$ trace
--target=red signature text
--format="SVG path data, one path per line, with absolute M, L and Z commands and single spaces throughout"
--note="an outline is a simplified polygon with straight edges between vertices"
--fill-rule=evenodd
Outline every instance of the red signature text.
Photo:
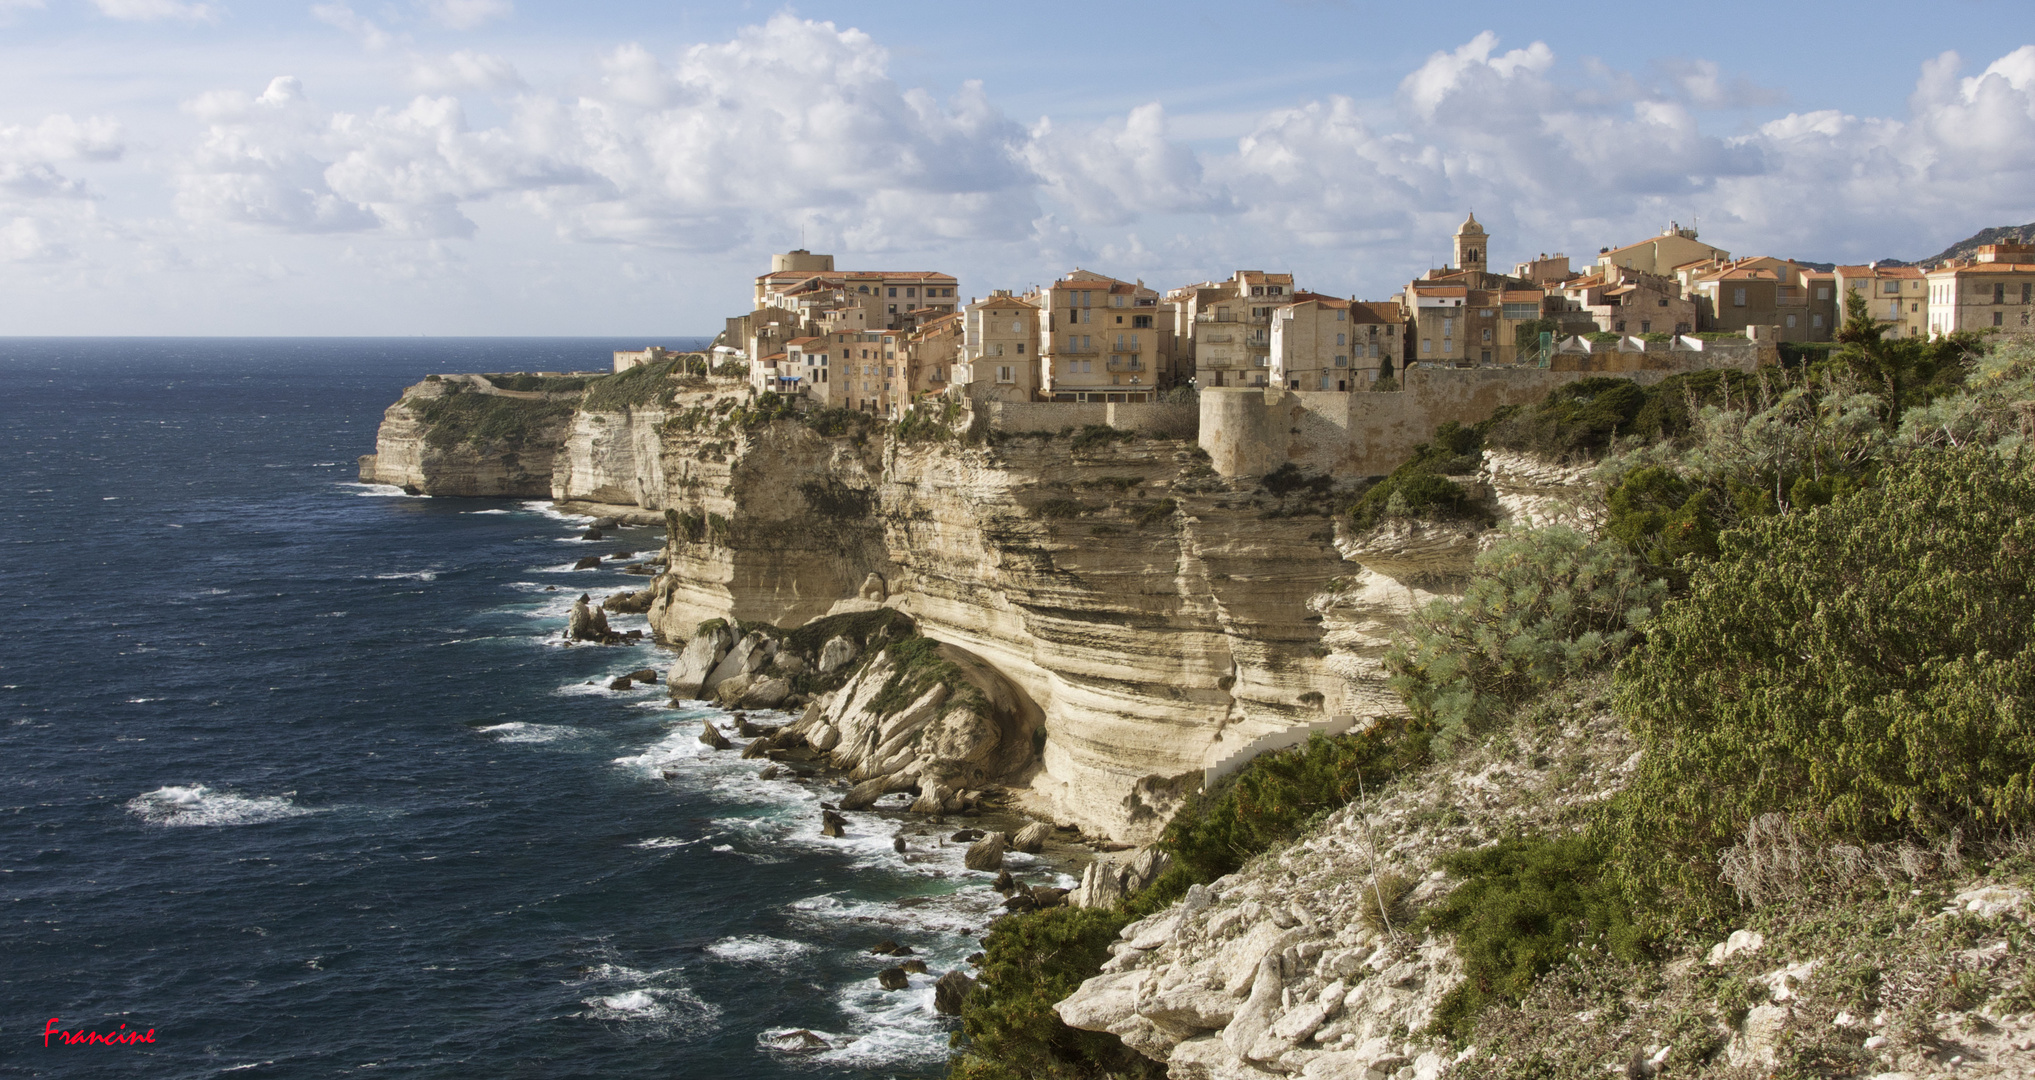
M 107 1032 L 77 1031 L 64 1031 L 59 1029 L 60 1019 L 53 1017 L 47 1021 L 43 1037 L 46 1048 L 54 1038 L 61 1045 L 128 1045 L 155 1042 L 155 1029 L 151 1028 L 145 1032 L 129 1029 L 127 1024 L 122 1023 L 119 1030 Z

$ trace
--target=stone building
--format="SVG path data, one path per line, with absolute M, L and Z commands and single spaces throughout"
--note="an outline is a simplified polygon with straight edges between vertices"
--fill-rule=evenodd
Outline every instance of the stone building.
M 955 312 L 924 321 L 904 335 L 902 356 L 895 380 L 888 391 L 893 414 L 923 395 L 942 393 L 953 383 L 959 354 L 963 314 Z
M 1586 317 L 1600 331 L 1634 335 L 1652 333 L 1690 334 L 1698 328 L 1697 304 L 1686 296 L 1680 282 L 1676 278 L 1619 266 L 1599 264 L 1593 272 L 1564 283 L 1560 288 L 1568 311 Z
M 2014 333 L 2035 332 L 2035 246 L 2019 242 L 1980 246 L 1973 258 L 1949 263 L 1925 273 L 1931 335 L 1942 336 L 1955 332 L 1995 330 Z
M 1078 269 L 1026 298 L 1038 307 L 1043 321 L 1040 349 L 1043 391 L 1056 401 L 1149 402 L 1160 387 L 1159 373 L 1171 370 L 1171 315 L 1155 289 Z
M 961 314 L 961 341 L 953 381 L 966 387 L 972 400 L 1032 401 L 1042 385 L 1040 374 L 1042 358 L 1040 349 L 1042 314 L 1036 305 L 1005 290 L 996 290 L 987 298 L 967 305 Z
M 1843 298 L 1849 293 L 1857 293 L 1866 299 L 1870 313 L 1876 321 L 1887 325 L 1886 338 L 1927 337 L 1930 332 L 1928 284 L 1922 269 L 1909 266 L 1895 266 L 1873 263 L 1859 266 L 1836 266 L 1833 276 L 1838 290 L 1837 319 L 1841 323 L 1848 308 Z
M 1176 378 L 1194 378 L 1198 385 L 1266 385 L 1269 378 L 1271 313 L 1296 295 L 1291 274 L 1239 269 L 1227 280 L 1205 282 L 1170 291 L 1166 299 L 1174 306 L 1178 353 Z
M 1730 260 L 1730 252 L 1699 241 L 1697 230 L 1672 223 L 1657 236 L 1621 247 L 1601 249 L 1597 262 L 1598 267 L 1616 266 L 1656 275 L 1670 275 L 1677 267 L 1700 262 L 1725 262 Z
M 1698 263 L 1678 268 L 1677 275 L 1697 309 L 1697 330 L 1733 333 L 1755 326 L 1775 327 L 1778 341 L 1801 342 L 1830 340 L 1840 316 L 1830 295 L 1830 284 L 1793 261 L 1767 257 L 1748 257 L 1724 262 Z

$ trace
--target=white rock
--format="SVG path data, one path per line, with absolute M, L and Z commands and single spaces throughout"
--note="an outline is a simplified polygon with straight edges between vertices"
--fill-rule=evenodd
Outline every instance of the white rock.
M 1864 1041 L 1863 1046 L 1866 1050 L 1872 1051 L 1876 1051 L 1881 1049 L 1888 1045 L 1889 1041 L 1888 1036 L 1876 1034 L 1868 1038 Z
M 1959 892 L 1955 898 L 1955 903 L 1968 913 L 1987 919 L 1996 919 L 2006 915 L 2024 919 L 2031 895 L 2025 890 L 2014 887 L 1990 885 Z
M 1282 983 L 1278 961 L 1275 955 L 1265 955 L 1260 960 L 1251 983 L 1251 994 L 1223 1031 L 1223 1040 L 1233 1053 L 1244 1056 L 1270 1027 L 1280 1008 Z
M 1055 1010 L 1068 1026 L 1083 1030 L 1106 1031 L 1135 1014 L 1140 986 L 1148 976 L 1143 972 L 1132 971 L 1097 976 L 1084 981 L 1074 994 L 1054 1006 Z
M 1793 999 L 1796 995 L 1794 988 L 1807 980 L 1820 965 L 1821 960 L 1812 960 L 1793 964 L 1761 976 L 1755 980 L 1769 986 L 1774 1002 L 1783 1002 Z
M 1764 936 L 1757 932 L 1741 929 L 1732 932 L 1725 941 L 1713 946 L 1708 956 L 1708 963 L 1714 966 L 1741 952 L 1751 952 L 1759 950 L 1764 944 Z

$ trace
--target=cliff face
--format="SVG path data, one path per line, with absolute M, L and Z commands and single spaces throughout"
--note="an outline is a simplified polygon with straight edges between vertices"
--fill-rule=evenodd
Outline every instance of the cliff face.
M 517 448 L 433 435 L 427 390 L 417 388 L 389 412 L 371 469 L 375 478 L 445 494 L 527 494 L 541 463 L 554 499 L 664 512 L 668 571 L 654 582 L 649 620 L 660 641 L 683 648 L 709 619 L 794 628 L 823 615 L 890 606 L 911 615 L 923 633 L 987 664 L 1044 717 L 1039 766 L 1024 797 L 1033 811 L 1133 841 L 1149 841 L 1208 766 L 1272 732 L 1341 715 L 1365 717 L 1397 710 L 1379 663 L 1394 629 L 1431 596 L 1454 591 L 1481 541 L 1477 529 L 1416 525 L 1340 537 L 1329 513 L 1352 489 L 1218 475 L 1194 441 L 1098 433 L 965 438 L 967 415 L 919 440 L 898 437 L 873 419 L 843 414 L 804 419 L 768 407 L 733 380 L 698 379 L 644 403 L 581 408 L 548 426 L 529 424 Z M 1510 462 L 1474 479 L 1501 518 L 1558 515 L 1559 489 L 1577 479 Z
M 550 493 L 554 459 L 572 415 L 573 394 L 516 393 L 500 390 L 482 376 L 434 376 L 407 389 L 401 399 L 387 409 L 377 434 L 376 452 L 359 458 L 361 481 L 395 485 L 413 493 L 450 496 L 543 497 Z

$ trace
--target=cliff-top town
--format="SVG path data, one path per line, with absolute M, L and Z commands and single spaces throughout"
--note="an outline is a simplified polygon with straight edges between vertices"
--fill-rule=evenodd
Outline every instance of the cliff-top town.
M 935 271 L 838 270 L 833 256 L 797 250 L 773 256 L 770 271 L 755 278 L 752 312 L 728 319 L 716 349 L 748 363 L 752 388 L 807 398 L 815 404 L 893 417 L 920 397 L 962 387 L 972 401 L 1140 404 L 1175 386 L 1277 388 L 1304 393 L 1369 391 L 1406 369 L 1578 367 L 1558 354 L 1693 347 L 1699 342 L 1828 342 L 1844 318 L 1843 292 L 1858 292 L 1891 338 L 1938 336 L 1960 331 L 2028 329 L 2035 314 L 2035 244 L 1999 242 L 1931 267 L 1874 263 L 1821 270 L 1791 259 L 1734 256 L 1676 222 L 1649 238 L 1605 249 L 1579 269 L 1565 253 L 1541 254 L 1502 273 L 1491 270 L 1491 235 L 1472 213 L 1453 235 L 1453 264 L 1429 270 L 1387 300 L 1365 301 L 1300 289 L 1291 274 L 1251 270 L 1166 290 L 1077 268 L 1045 287 L 961 300 L 955 276 Z M 617 371 L 670 354 L 654 348 L 615 354 Z M 1630 369 L 1602 360 L 1581 370 Z

